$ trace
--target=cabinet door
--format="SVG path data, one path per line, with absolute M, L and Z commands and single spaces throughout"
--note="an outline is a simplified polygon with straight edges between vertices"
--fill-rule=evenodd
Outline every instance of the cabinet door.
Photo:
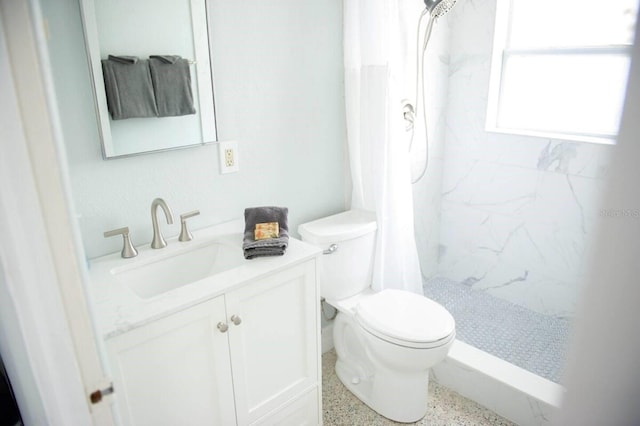
M 315 273 L 315 261 L 310 261 L 248 284 L 226 295 L 230 346 L 238 425 L 247 425 L 319 385 L 320 372 L 318 338 L 319 330 Z M 236 325 L 233 321 L 233 315 L 241 322 Z
M 106 345 L 112 368 L 116 401 L 123 425 L 235 425 L 235 414 L 227 334 L 220 332 L 216 326 L 220 321 L 225 322 L 224 296 L 214 299 L 171 315 L 107 340 Z

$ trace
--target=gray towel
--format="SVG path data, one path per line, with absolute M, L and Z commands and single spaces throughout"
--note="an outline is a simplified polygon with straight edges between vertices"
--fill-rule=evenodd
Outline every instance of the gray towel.
M 132 56 L 124 56 L 108 55 L 108 59 L 114 61 L 125 64 L 133 64 L 137 63 L 138 59 L 138 57 Z
M 149 61 L 149 63 L 158 112 L 159 117 L 181 116 L 195 113 L 191 83 L 191 77 L 189 63 L 186 59 L 183 59 L 176 55 L 151 55 Z
M 288 246 L 288 208 L 284 207 L 254 207 L 245 209 L 245 229 L 243 243 L 244 258 L 251 259 L 258 257 L 284 255 Z M 279 226 L 279 237 L 255 241 L 254 235 L 255 225 L 259 223 L 267 223 L 270 222 L 278 222 Z
M 148 65 L 148 61 L 129 56 L 115 56 L 109 55 L 109 59 L 101 61 L 103 70 L 108 108 L 112 118 L 116 120 L 141 117 L 154 117 L 158 115 L 151 77 Z
M 153 59 L 159 59 L 165 63 L 172 64 L 174 64 L 177 60 L 181 59 L 181 57 L 177 55 L 151 55 L 150 58 Z

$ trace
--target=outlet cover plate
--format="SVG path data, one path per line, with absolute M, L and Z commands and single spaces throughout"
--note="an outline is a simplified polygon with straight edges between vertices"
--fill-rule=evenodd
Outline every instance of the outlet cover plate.
M 231 173 L 239 171 L 239 163 L 238 146 L 237 141 L 221 141 L 218 143 L 219 147 L 219 153 L 220 173 L 222 174 Z

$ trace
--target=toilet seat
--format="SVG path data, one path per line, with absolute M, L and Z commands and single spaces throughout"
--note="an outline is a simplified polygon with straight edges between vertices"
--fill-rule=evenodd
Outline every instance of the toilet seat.
M 441 346 L 452 340 L 455 335 L 455 320 L 447 310 L 439 304 L 423 296 L 406 291 L 391 289 L 387 289 L 362 299 L 355 308 L 355 319 L 362 328 L 379 338 L 398 345 L 420 349 L 426 349 Z

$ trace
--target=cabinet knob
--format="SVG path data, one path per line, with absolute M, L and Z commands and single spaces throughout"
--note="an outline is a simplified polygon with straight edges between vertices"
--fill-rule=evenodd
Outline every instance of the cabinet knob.
M 242 321 L 240 317 L 236 315 L 232 315 L 230 319 L 236 325 L 240 325 Z
M 220 322 L 217 325 L 218 330 L 223 333 L 227 332 L 228 328 L 228 325 L 226 323 Z

